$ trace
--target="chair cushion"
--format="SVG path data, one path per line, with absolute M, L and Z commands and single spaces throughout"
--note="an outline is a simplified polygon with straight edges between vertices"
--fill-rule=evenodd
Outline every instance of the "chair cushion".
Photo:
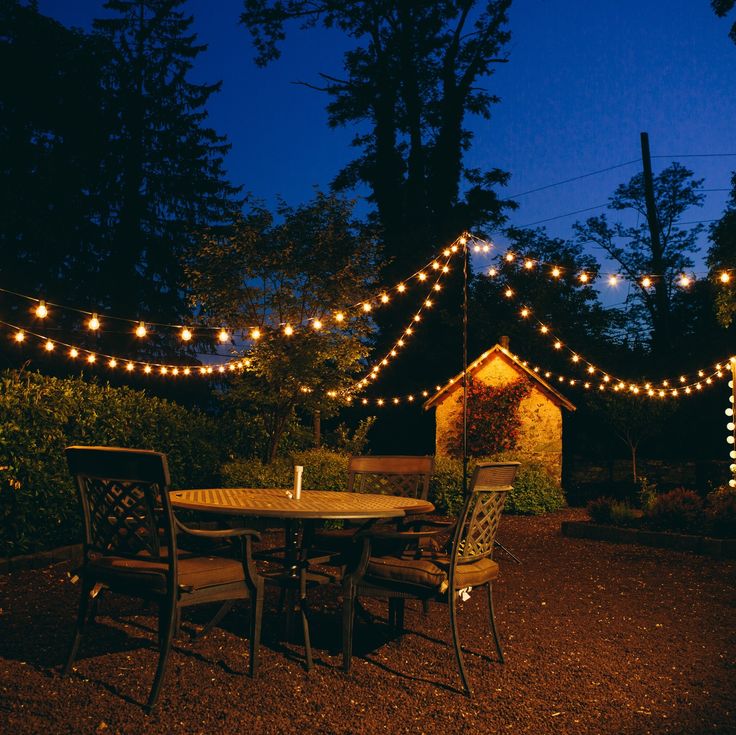
M 144 554 L 135 559 L 112 556 L 103 556 L 90 558 L 87 570 L 95 578 L 115 586 L 115 583 L 142 585 L 150 591 L 164 594 L 166 590 L 166 580 L 169 568 L 168 564 L 164 561 L 146 559 Z M 225 584 L 243 582 L 245 578 L 242 563 L 234 559 L 216 556 L 194 556 L 185 553 L 178 558 L 178 584 L 198 590 Z
M 366 581 L 373 583 L 389 582 L 394 583 L 405 583 L 417 586 L 435 588 L 442 594 L 449 585 L 450 556 L 431 550 L 424 549 L 419 558 L 408 555 L 371 557 L 365 575 Z M 474 587 L 496 579 L 499 572 L 498 564 L 491 559 L 483 557 L 475 561 L 457 564 L 455 580 L 455 588 Z

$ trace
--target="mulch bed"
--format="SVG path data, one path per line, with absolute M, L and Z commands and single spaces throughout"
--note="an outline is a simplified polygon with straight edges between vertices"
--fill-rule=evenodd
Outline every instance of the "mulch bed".
M 736 733 L 736 584 L 736 563 L 679 552 L 561 537 L 560 521 L 583 518 L 581 511 L 569 510 L 544 518 L 505 517 L 499 539 L 524 561 L 521 567 L 499 552 L 502 575 L 494 587 L 497 620 L 507 663 L 497 664 L 487 624 L 485 596 L 477 592 L 461 607 L 460 622 L 474 698 L 463 696 L 454 662 L 446 606 L 434 603 L 428 618 L 411 602 L 406 617 L 407 635 L 392 639 L 386 624 L 385 604 L 368 600 L 367 607 L 380 618 L 372 625 L 358 623 L 353 673 L 347 677 L 341 673 L 339 603 L 334 590 L 322 589 L 314 599 L 313 634 L 316 662 L 312 673 L 304 671 L 301 645 L 283 641 L 283 621 L 273 596 L 266 600 L 261 672 L 255 681 L 247 677 L 247 607 L 237 608 L 206 639 L 193 643 L 185 636 L 176 642 L 157 711 L 147 717 L 139 704 L 146 699 L 156 664 L 154 615 L 138 603 L 108 595 L 82 649 L 75 674 L 64 680 L 58 674 L 71 635 L 79 588 L 68 581 L 68 564 L 0 576 L 0 733 L 72 733 L 424 733 L 677 733 Z M 185 632 L 207 621 L 207 610 L 192 610 L 184 621 Z

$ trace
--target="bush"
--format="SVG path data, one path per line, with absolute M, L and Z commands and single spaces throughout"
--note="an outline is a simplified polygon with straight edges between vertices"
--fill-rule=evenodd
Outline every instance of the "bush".
M 730 538 L 736 537 L 736 490 L 724 485 L 707 495 L 707 505 L 705 513 L 709 528 L 715 535 Z
M 645 512 L 645 517 L 650 524 L 656 528 L 679 530 L 691 529 L 700 525 L 703 519 L 703 502 L 701 498 L 696 492 L 682 488 L 677 488 L 668 492 L 660 494 L 653 498 Z
M 588 502 L 586 509 L 589 517 L 593 522 L 603 524 L 610 524 L 612 514 L 611 510 L 613 505 L 616 501 L 612 498 L 608 497 L 600 497 Z
M 612 525 L 625 527 L 629 527 L 640 524 L 641 514 L 627 503 L 623 502 L 614 501 L 611 506 L 610 513 L 610 521 Z
M 70 444 L 134 447 L 167 452 L 174 487 L 192 487 L 216 484 L 220 455 L 214 421 L 169 401 L 150 397 L 144 392 L 89 383 L 79 378 L 58 379 L 21 371 L 0 372 L 0 555 L 11 555 L 78 542 L 81 538 L 81 521 L 76 490 L 67 468 L 63 450 Z
M 540 463 L 523 461 L 516 478 L 513 489 L 506 500 L 505 511 L 511 513 L 538 515 L 558 510 L 565 505 L 564 492 L 554 481 Z M 463 503 L 462 490 L 462 460 L 441 456 L 435 458 L 435 471 L 430 484 L 430 499 L 439 511 L 453 515 L 457 514 Z M 498 455 L 488 461 L 515 460 L 513 455 Z M 476 460 L 471 460 L 469 464 L 469 479 L 470 479 Z
M 263 464 L 259 459 L 239 459 L 226 463 L 221 469 L 223 487 L 248 487 L 259 488 L 278 487 L 287 488 L 293 485 L 293 465 L 304 465 L 303 488 L 307 490 L 313 489 L 343 491 L 347 489 L 347 472 L 349 455 L 323 449 L 313 449 L 296 453 L 290 458 L 280 457 L 270 464 Z

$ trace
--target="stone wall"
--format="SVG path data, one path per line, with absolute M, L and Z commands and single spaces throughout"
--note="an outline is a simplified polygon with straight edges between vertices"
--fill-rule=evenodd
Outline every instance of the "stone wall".
M 562 420 L 561 409 L 542 392 L 537 386 L 533 386 L 529 395 L 520 403 L 519 412 L 521 427 L 518 446 L 514 453 L 541 462 L 559 484 L 562 473 Z M 448 455 L 447 438 L 452 427 L 461 421 L 462 407 L 462 387 L 460 381 L 448 392 L 436 407 L 436 454 Z M 494 386 L 501 386 L 519 379 L 520 373 L 500 355 L 493 355 L 475 374 L 473 378 Z

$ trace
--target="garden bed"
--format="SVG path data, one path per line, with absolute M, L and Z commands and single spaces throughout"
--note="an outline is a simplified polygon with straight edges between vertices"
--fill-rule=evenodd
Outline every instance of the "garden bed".
M 659 548 L 690 552 L 719 558 L 736 559 L 736 539 L 723 539 L 697 535 L 645 529 L 627 528 L 594 523 L 590 521 L 571 520 L 562 522 L 561 531 L 564 536 L 629 544 L 639 544 Z

